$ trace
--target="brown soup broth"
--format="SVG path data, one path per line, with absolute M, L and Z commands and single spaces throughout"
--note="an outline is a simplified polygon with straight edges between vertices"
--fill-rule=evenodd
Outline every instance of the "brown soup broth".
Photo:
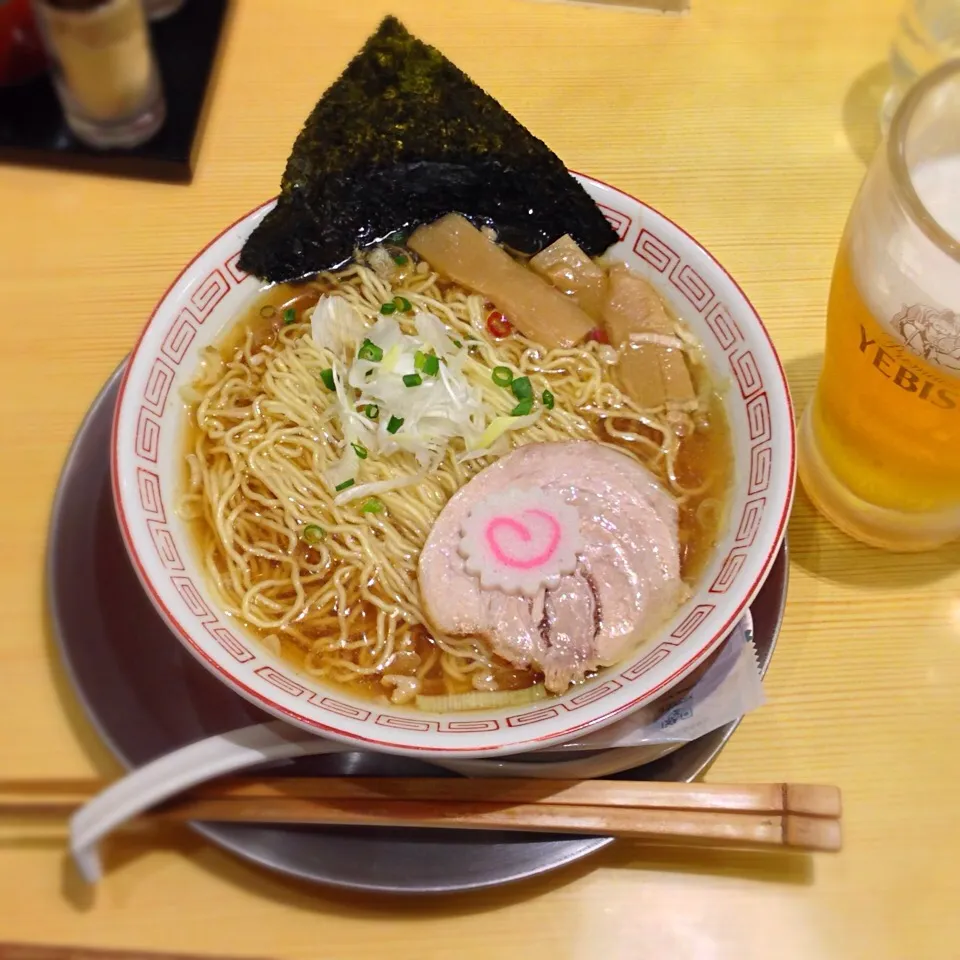
M 686 584 L 693 586 L 709 561 L 725 525 L 727 496 L 732 474 L 732 452 L 729 428 L 722 400 L 716 392 L 711 392 L 707 410 L 700 414 L 696 430 L 681 443 L 675 470 L 678 481 L 687 489 L 704 488 L 679 504 L 679 535 L 681 546 L 681 572 Z M 279 284 L 266 288 L 237 322 L 227 330 L 217 345 L 223 360 L 231 360 L 251 330 L 257 343 L 272 343 L 284 321 L 283 311 L 292 306 L 299 312 L 314 304 L 321 294 L 317 285 Z M 265 631 L 241 620 L 242 629 L 275 650 L 278 643 L 281 657 L 297 670 L 304 673 L 310 647 L 284 633 Z M 422 694 L 460 693 L 471 689 L 470 683 L 456 683 L 442 671 L 438 657 L 422 677 Z M 519 669 L 504 661 L 496 665 L 499 686 L 505 689 L 522 689 L 540 682 L 543 675 L 532 669 Z M 214 563 L 219 559 L 214 530 L 205 518 L 189 523 L 198 558 L 214 555 Z M 354 696 L 387 702 L 387 694 L 377 675 L 361 676 L 339 685 Z M 436 648 L 426 629 L 416 630 L 412 648 L 426 663 Z M 185 453 L 194 451 L 199 432 L 192 409 L 184 433 Z M 612 441 L 650 465 L 647 450 L 634 442 L 616 439 Z M 611 443 L 611 438 L 598 422 L 595 426 L 598 438 Z M 701 366 L 692 371 L 695 380 L 709 375 Z M 372 610 L 363 612 L 361 623 L 375 618 Z M 355 597 L 350 602 L 366 605 L 364 600 Z M 187 486 L 188 469 L 184 476 L 184 490 Z M 310 551 L 305 543 L 297 549 Z M 662 470 L 653 469 L 663 479 Z

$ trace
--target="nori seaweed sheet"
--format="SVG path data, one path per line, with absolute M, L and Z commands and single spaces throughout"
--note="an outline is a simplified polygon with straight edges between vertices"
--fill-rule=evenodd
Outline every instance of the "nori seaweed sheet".
M 343 265 L 360 249 L 453 211 L 496 229 L 501 241 L 520 253 L 533 254 L 568 232 L 589 255 L 598 255 L 618 239 L 613 228 L 556 155 L 436 49 L 413 37 L 395 17 L 387 17 L 314 108 L 298 137 L 284 171 L 278 204 L 253 232 L 241 252 L 240 267 L 270 282 L 296 280 Z

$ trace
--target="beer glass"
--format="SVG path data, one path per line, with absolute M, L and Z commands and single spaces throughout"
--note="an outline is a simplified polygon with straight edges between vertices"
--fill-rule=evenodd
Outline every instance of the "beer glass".
M 874 159 L 850 213 L 835 264 L 827 314 L 825 354 L 820 382 L 800 427 L 800 475 L 806 491 L 820 511 L 846 533 L 866 543 L 892 550 L 924 550 L 960 537 L 960 60 L 952 60 L 923 77 L 905 96 L 892 119 L 889 136 Z

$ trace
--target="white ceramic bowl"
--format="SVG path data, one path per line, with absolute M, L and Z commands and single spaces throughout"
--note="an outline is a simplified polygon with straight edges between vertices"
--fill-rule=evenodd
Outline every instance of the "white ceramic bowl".
M 199 350 L 217 339 L 259 290 L 259 283 L 236 266 L 243 242 L 273 203 L 268 203 L 233 224 L 205 247 L 181 273 L 156 308 L 132 354 L 120 391 L 114 425 L 112 470 L 116 508 L 128 550 L 150 598 L 189 651 L 238 693 L 282 719 L 368 748 L 413 755 L 429 752 L 465 756 L 491 756 L 545 747 L 611 722 L 667 691 L 715 649 L 731 629 L 762 584 L 780 546 L 792 499 L 795 470 L 794 426 L 786 379 L 766 330 L 740 287 L 692 237 L 650 207 L 610 186 L 579 177 L 621 236 L 612 253 L 651 279 L 703 343 L 716 376 L 729 380 L 725 394 L 736 462 L 728 529 L 693 596 L 651 641 L 629 659 L 562 697 L 530 706 L 439 717 L 355 699 L 342 690 L 300 675 L 229 621 L 212 598 L 185 526 L 173 508 L 181 475 L 184 408 L 177 391 L 196 374 Z

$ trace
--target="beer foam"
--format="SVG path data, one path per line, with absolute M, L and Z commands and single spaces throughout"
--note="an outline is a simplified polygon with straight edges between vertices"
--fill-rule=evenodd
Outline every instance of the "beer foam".
M 907 214 L 901 203 L 885 164 L 877 163 L 869 171 L 848 226 L 852 270 L 858 290 L 877 321 L 897 339 L 902 340 L 893 325 L 894 318 L 911 307 L 918 306 L 940 313 L 960 314 L 960 264 L 929 239 Z M 926 160 L 911 172 L 915 190 L 926 208 L 951 236 L 960 236 L 960 156 L 954 155 Z
M 911 178 L 915 190 L 924 207 L 937 222 L 955 241 L 960 242 L 960 154 L 927 160 L 917 166 L 912 172 Z

